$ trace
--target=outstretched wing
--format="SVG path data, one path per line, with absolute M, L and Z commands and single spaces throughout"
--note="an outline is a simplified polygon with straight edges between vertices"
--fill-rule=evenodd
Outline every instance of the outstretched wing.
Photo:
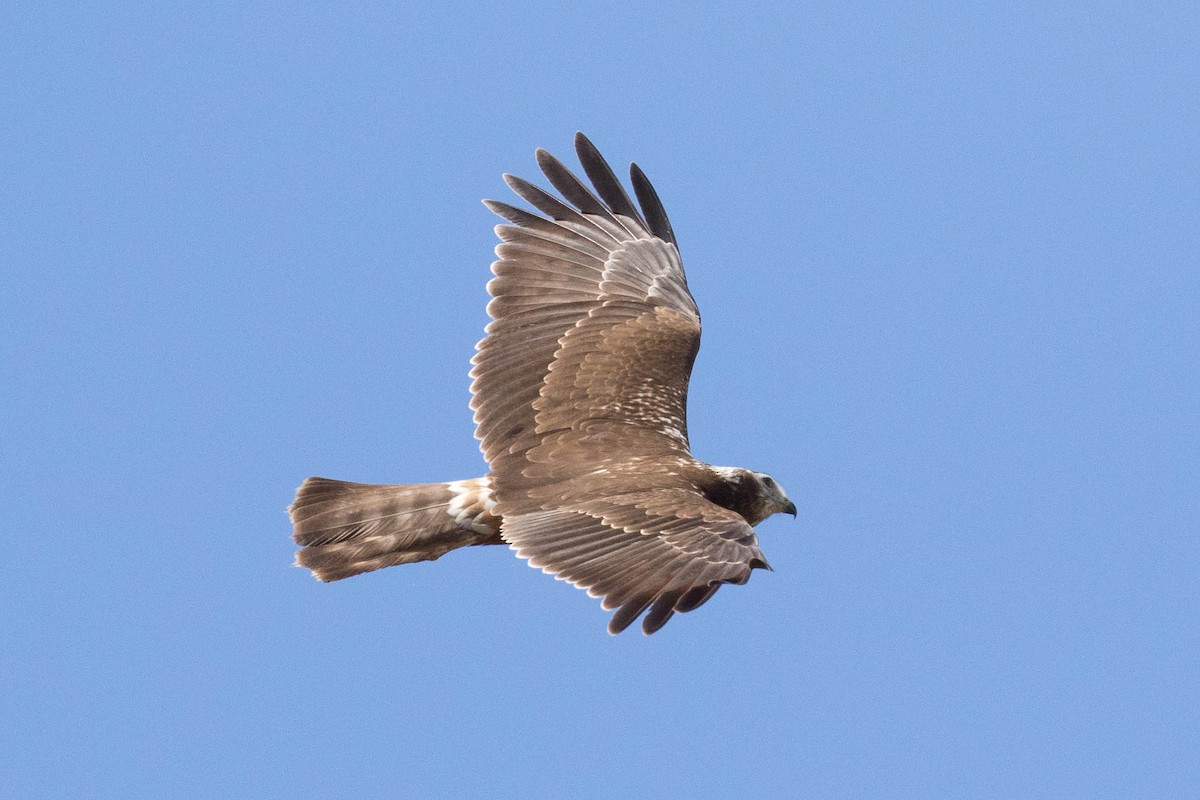
M 723 583 L 745 584 L 753 568 L 770 568 L 758 547 L 753 528 L 735 512 L 710 503 L 689 490 L 672 488 L 644 490 L 568 503 L 562 508 L 504 517 L 503 536 L 529 564 L 587 591 L 592 597 L 603 597 L 602 608 L 616 611 L 608 626 L 609 633 L 620 633 L 649 608 L 641 626 L 647 635 L 661 628 L 675 612 L 687 612 L 707 601 Z
M 640 212 L 597 150 L 582 134 L 576 134 L 576 151 L 595 192 L 550 154 L 539 149 L 537 162 L 562 199 L 515 177 L 504 176 L 512 189 L 545 217 L 493 200 L 486 205 L 512 224 L 501 225 L 488 310 L 493 319 L 474 359 L 472 392 L 478 438 L 489 465 L 503 536 L 530 563 L 605 598 L 604 608 L 619 609 L 609 628 L 620 632 L 649 607 L 643 630 L 656 631 L 676 611 L 689 611 L 708 599 L 721 583 L 744 583 L 753 567 L 766 567 L 751 526 L 739 515 L 705 499 L 702 487 L 708 469 L 690 456 L 686 422 L 687 387 L 700 338 L 700 316 L 688 289 L 672 228 L 654 190 L 636 165 L 630 169 Z
M 515 192 L 549 218 L 494 201 L 486 201 L 489 208 L 514 224 L 497 226 L 498 246 L 488 310 L 493 319 L 473 361 L 472 406 L 483 453 L 491 466 L 498 503 L 513 503 L 524 484 L 521 474 L 533 452 L 553 432 L 579 429 L 599 421 L 613 423 L 630 438 L 623 446 L 630 451 L 688 453 L 686 422 L 687 387 L 700 336 L 700 316 L 688 289 L 672 230 L 655 192 L 639 169 L 633 171 L 635 188 L 646 212 L 643 218 L 594 146 L 581 134 L 576 134 L 576 151 L 599 196 L 549 153 L 539 149 L 536 159 L 551 183 L 571 205 L 516 177 L 504 176 Z M 565 477 L 566 463 L 559 465 L 558 479 Z

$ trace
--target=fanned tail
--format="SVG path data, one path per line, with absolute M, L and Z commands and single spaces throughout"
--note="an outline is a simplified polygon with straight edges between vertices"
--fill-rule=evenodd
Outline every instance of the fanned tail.
M 333 581 L 393 565 L 436 559 L 453 549 L 471 545 L 501 544 L 499 518 L 492 514 L 490 483 L 487 478 L 441 483 L 405 485 L 363 484 L 311 477 L 299 487 L 289 511 L 294 527 L 293 540 L 303 548 L 296 553 L 296 565 L 308 568 L 321 581 Z

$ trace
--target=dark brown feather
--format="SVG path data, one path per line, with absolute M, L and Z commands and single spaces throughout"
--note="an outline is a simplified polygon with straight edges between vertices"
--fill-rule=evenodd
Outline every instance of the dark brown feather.
M 642 208 L 650 231 L 663 240 L 673 244 L 677 244 L 673 230 L 664 208 L 655 189 L 638 165 L 635 163 L 630 165 L 631 179 L 635 193 Z
M 581 131 L 575 134 L 575 146 L 577 155 L 584 170 L 595 187 L 599 195 L 613 213 L 622 215 L 638 224 L 643 230 L 647 230 L 646 225 L 640 213 L 633 204 L 614 172 L 595 146 Z

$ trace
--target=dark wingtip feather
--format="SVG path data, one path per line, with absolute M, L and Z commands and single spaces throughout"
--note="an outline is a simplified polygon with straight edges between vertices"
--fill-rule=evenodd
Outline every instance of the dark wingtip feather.
M 657 597 L 642 623 L 642 628 L 645 635 L 650 635 L 661 629 L 674 614 L 677 602 L 686 591 L 682 589 L 669 590 L 662 593 Z
M 539 148 L 536 154 L 539 167 L 550 182 L 568 201 L 572 203 L 583 213 L 609 217 L 610 212 L 576 175 L 569 170 L 561 161 L 544 149 Z
M 614 213 L 621 214 L 645 226 L 646 224 L 613 171 L 594 144 L 581 132 L 575 134 L 575 144 L 577 156 L 587 175 L 596 189 L 600 197 Z
M 715 581 L 706 585 L 695 586 L 686 592 L 675 604 L 675 612 L 686 613 L 694 610 L 709 600 L 720 587 L 720 583 Z
M 488 210 L 508 221 L 518 225 L 529 225 L 544 222 L 543 218 L 523 209 L 517 208 L 505 202 L 484 199 L 483 203 Z
M 609 622 L 608 627 L 608 632 L 614 635 L 623 631 L 631 625 L 653 601 L 653 594 L 635 597 L 620 607 Z
M 656 236 L 663 240 L 677 245 L 673 229 L 665 211 L 664 207 L 655 189 L 638 165 L 634 162 L 630 167 L 631 181 L 635 191 L 638 201 L 641 206 L 650 231 Z
M 578 212 L 541 188 L 519 177 L 506 173 L 502 176 L 506 184 L 520 197 L 534 207 L 552 219 L 559 220 L 577 218 Z

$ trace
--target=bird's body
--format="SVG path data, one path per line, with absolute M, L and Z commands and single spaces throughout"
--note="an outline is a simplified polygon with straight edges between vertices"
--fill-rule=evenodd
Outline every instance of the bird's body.
M 795 507 L 770 476 L 739 468 L 712 467 L 691 456 L 687 436 L 686 391 L 700 336 L 700 317 L 686 283 L 671 227 L 654 190 L 636 165 L 630 167 L 640 213 L 593 145 L 579 133 L 575 146 L 595 193 L 545 151 L 538 151 L 539 165 L 566 202 L 518 178 L 505 176 L 511 188 L 545 216 L 488 200 L 488 207 L 512 224 L 501 225 L 488 309 L 493 319 L 474 359 L 472 393 L 478 439 L 491 468 L 487 477 L 444 484 L 370 485 L 311 478 L 300 487 L 291 509 L 300 564 L 327 581 L 391 565 L 434 559 L 459 546 L 506 543 L 531 564 L 604 598 L 603 607 L 616 610 L 609 631 L 620 632 L 648 608 L 642 629 L 653 633 L 676 611 L 690 611 L 708 599 L 722 583 L 745 583 L 754 567 L 767 567 L 752 527 L 776 511 L 795 514 Z

